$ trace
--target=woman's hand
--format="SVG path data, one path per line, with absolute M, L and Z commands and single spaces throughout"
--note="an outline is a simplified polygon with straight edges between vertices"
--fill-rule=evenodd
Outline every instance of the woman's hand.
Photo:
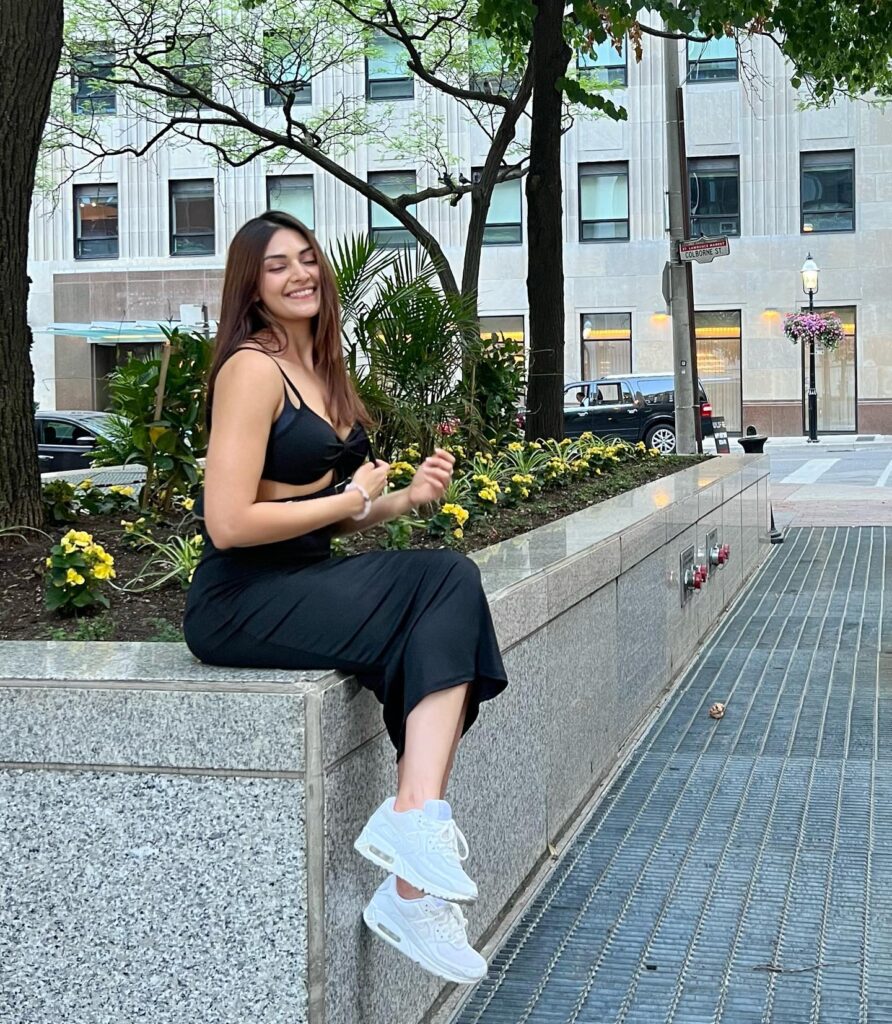
M 352 481 L 364 489 L 373 501 L 382 494 L 388 479 L 389 463 L 379 460 L 372 462 L 364 462 L 353 475 Z
M 442 449 L 437 448 L 432 456 L 425 459 L 418 468 L 407 490 L 409 502 L 414 507 L 438 501 L 442 498 L 452 479 L 453 466 L 455 461 L 454 456 Z

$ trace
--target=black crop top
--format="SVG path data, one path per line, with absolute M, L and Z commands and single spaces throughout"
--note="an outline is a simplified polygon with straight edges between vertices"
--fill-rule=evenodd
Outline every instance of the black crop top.
M 334 471 L 334 482 L 340 482 L 353 474 L 372 453 L 370 441 L 362 425 L 357 422 L 346 439 L 342 440 L 332 425 L 315 412 L 305 403 L 296 387 L 277 361 L 273 359 L 285 382 L 285 402 L 282 414 L 272 423 L 261 478 L 291 485 L 306 485 L 320 480 L 330 471 Z M 300 404 L 295 405 L 289 396 L 289 387 Z

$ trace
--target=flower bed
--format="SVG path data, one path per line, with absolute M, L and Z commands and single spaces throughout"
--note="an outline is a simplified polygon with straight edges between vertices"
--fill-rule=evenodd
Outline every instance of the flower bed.
M 192 513 L 193 497 L 178 498 L 175 515 L 162 517 L 138 513 L 135 494 L 128 487 L 103 490 L 86 481 L 74 487 L 56 480 L 44 493 L 48 514 L 58 522 L 44 532 L 22 534 L 23 542 L 0 552 L 4 584 L 0 590 L 0 640 L 18 639 L 179 641 L 186 590 L 201 549 L 200 525 Z M 449 546 L 470 553 L 691 465 L 691 457 L 661 457 L 641 446 L 603 442 L 586 435 L 576 441 L 529 443 L 514 441 L 496 455 L 478 453 L 469 458 L 456 446 L 456 475 L 441 507 L 431 515 L 405 517 L 372 530 L 335 540 L 335 553 L 355 553 L 376 548 Z M 410 447 L 392 464 L 391 483 L 396 488 L 408 485 L 420 453 Z M 51 605 L 71 614 L 62 616 Z

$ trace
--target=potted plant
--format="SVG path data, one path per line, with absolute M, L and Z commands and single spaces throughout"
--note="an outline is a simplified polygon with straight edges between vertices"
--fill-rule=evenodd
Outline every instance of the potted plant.
M 786 315 L 784 319 L 784 334 L 794 344 L 800 343 L 804 345 L 811 343 L 829 350 L 835 350 L 844 339 L 844 329 L 839 316 L 834 312 L 801 312 Z

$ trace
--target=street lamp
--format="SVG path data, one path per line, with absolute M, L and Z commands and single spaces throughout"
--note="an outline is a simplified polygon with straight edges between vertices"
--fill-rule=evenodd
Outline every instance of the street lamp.
M 809 380 L 807 405 L 808 427 L 808 443 L 818 443 L 817 428 L 817 404 L 815 350 L 815 344 L 813 334 L 809 339 Z M 809 312 L 814 313 L 813 297 L 818 290 L 819 268 L 809 252 L 801 270 L 803 291 L 809 296 Z

